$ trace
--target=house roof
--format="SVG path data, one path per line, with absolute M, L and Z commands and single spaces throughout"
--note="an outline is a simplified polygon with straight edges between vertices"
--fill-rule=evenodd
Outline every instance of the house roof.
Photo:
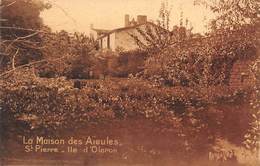
M 110 34 L 117 32 L 119 32 L 130 29 L 133 29 L 146 24 L 148 25 L 157 26 L 159 26 L 151 22 L 147 22 L 145 23 L 139 24 L 132 26 L 119 28 L 112 30 L 106 33 L 98 38 L 96 39 L 100 39 L 105 37 L 109 35 Z
M 92 30 L 97 32 L 98 33 L 109 33 L 111 30 L 100 29 L 92 28 Z

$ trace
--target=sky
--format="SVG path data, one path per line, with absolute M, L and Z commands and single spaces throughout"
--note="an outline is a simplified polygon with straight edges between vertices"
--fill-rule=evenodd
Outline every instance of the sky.
M 90 25 L 93 24 L 94 28 L 107 29 L 112 29 L 119 28 L 124 26 L 124 15 L 129 14 L 131 19 L 136 17 L 138 15 L 147 15 L 148 20 L 154 20 L 158 19 L 159 11 L 161 4 L 162 0 L 43 0 L 47 2 L 49 1 L 52 5 L 52 8 L 48 10 L 43 11 L 41 15 L 43 19 L 45 24 L 49 25 L 54 31 L 65 30 L 71 32 L 82 32 L 89 33 Z M 171 19 L 171 26 L 179 24 L 180 14 L 182 10 L 184 19 L 188 18 L 194 28 L 193 32 L 201 32 L 205 31 L 206 22 L 212 18 L 213 18 L 213 14 L 209 10 L 204 7 L 200 6 L 194 6 L 193 0 L 168 0 L 169 6 L 173 7 L 172 8 Z

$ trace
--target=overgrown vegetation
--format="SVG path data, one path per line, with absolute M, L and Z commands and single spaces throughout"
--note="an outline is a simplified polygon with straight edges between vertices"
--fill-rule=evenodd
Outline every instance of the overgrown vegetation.
M 215 143 L 220 139 L 226 140 L 241 148 L 246 147 L 251 157 L 256 157 L 259 147 L 259 55 L 258 31 L 259 17 L 255 18 L 255 2 L 249 3 L 242 1 L 239 7 L 222 8 L 224 4 L 230 6 L 229 2 L 223 1 L 211 8 L 220 14 L 210 32 L 206 35 L 183 37 L 183 33 L 187 30 L 183 26 L 176 29 L 169 28 L 170 9 L 163 3 L 160 13 L 161 21 L 158 21 L 155 31 L 156 36 L 149 27 L 144 30 L 137 30 L 148 40 L 144 43 L 135 36 L 132 36 L 140 47 L 140 50 L 125 52 L 97 51 L 97 43 L 91 38 L 84 34 L 77 33 L 71 34 L 65 31 L 54 33 L 47 27 L 43 25 L 39 16 L 39 12 L 52 6 L 38 1 L 28 1 L 22 0 L 18 3 L 11 0 L 3 0 L 1 6 L 4 20 L 0 27 L 2 31 L 0 66 L 0 80 L 1 140 L 6 141 L 15 135 L 29 134 L 42 135 L 58 135 L 71 130 L 78 130 L 92 126 L 97 130 L 101 124 L 112 125 L 126 121 L 139 120 L 136 128 L 147 134 L 169 135 L 169 138 L 162 139 L 168 141 L 167 148 L 176 151 L 176 156 L 182 157 L 185 153 L 187 159 L 214 152 L 213 157 L 223 164 L 234 158 L 235 154 L 229 155 L 229 150 L 223 152 L 221 148 L 213 148 Z M 239 61 L 250 60 L 254 80 L 245 86 L 234 87 L 230 86 L 230 79 L 234 64 Z M 143 151 L 134 151 L 146 158 L 168 156 L 169 152 L 163 148 L 166 144 L 153 148 L 147 145 L 147 148 L 156 152 L 147 154 Z M 226 20 L 227 9 L 234 13 L 239 12 L 236 24 L 230 19 Z M 154 126 L 154 131 L 144 130 L 143 121 L 150 121 Z M 248 6 L 253 10 L 248 13 L 238 11 L 249 10 Z M 32 12 L 24 14 L 22 18 L 20 16 L 23 11 Z M 134 129 L 128 126 L 134 135 Z M 257 160 L 249 163 L 253 166 Z M 13 12 L 17 7 L 19 12 Z M 152 143 L 157 144 L 153 139 Z M 233 164 L 238 164 L 236 160 Z

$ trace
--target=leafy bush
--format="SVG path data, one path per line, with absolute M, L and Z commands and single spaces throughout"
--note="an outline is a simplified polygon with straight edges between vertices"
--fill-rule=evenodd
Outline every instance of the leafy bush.
M 90 78 L 89 73 L 89 68 L 94 65 L 93 63 L 95 47 L 95 41 L 91 38 L 82 33 L 78 33 L 70 34 L 64 30 L 59 32 L 55 33 L 48 32 L 50 33 L 44 33 L 41 37 L 43 41 L 44 49 L 42 49 L 43 58 L 44 62 L 36 66 L 37 71 L 40 77 L 45 77 L 50 78 L 54 77 L 65 76 L 69 78 Z
M 110 50 L 106 50 L 101 52 L 97 52 L 95 56 L 96 57 L 93 62 L 93 66 L 89 69 L 93 72 L 94 78 L 99 78 L 99 76 L 121 77 L 127 77 L 131 75 L 135 75 L 140 72 L 144 70 L 143 69 L 144 62 L 147 57 L 147 53 L 145 52 L 139 51 L 119 52 L 120 53 L 109 51 Z
M 80 89 L 74 88 L 74 83 L 61 77 L 52 79 L 38 78 L 33 74 L 22 72 L 22 75 L 18 73 L 14 74 L 15 80 L 6 78 L 1 81 L 1 104 L 3 109 L 17 119 L 19 119 L 24 116 L 33 117 L 38 117 L 32 122 L 28 122 L 31 126 L 43 128 L 51 130 L 81 126 L 92 121 L 99 121 L 135 117 L 141 117 L 155 121 L 159 121 L 162 123 L 169 123 L 177 117 L 182 119 L 183 125 L 192 124 L 194 119 L 201 125 L 208 128 L 214 135 L 215 128 L 225 126 L 225 117 L 229 114 L 233 114 L 228 117 L 235 116 L 237 119 L 240 115 L 244 122 L 244 128 L 247 128 L 249 122 L 244 118 L 246 107 L 239 113 L 235 111 L 230 113 L 231 108 L 224 105 L 242 105 L 247 101 L 246 97 L 251 93 L 250 89 L 240 91 L 227 87 L 216 87 L 209 91 L 209 89 L 202 89 L 200 94 L 191 88 L 175 87 L 176 88 L 159 87 L 146 81 L 135 79 L 119 79 L 91 80 L 82 82 L 83 87 Z M 220 117 L 219 122 L 212 123 L 216 119 L 216 115 Z M 222 132 L 219 128 L 218 132 Z
M 230 30 L 213 33 L 208 36 L 194 38 L 184 41 L 178 43 L 161 51 L 162 52 L 150 56 L 145 63 L 144 78 L 154 81 L 161 85 L 176 86 L 180 85 L 185 86 L 189 86 L 202 87 L 214 85 L 228 85 L 232 67 L 236 61 L 246 59 L 256 59 L 256 31 L 253 26 L 245 26 L 237 30 Z
M 259 125 L 260 113 L 260 84 L 259 80 L 260 82 L 259 76 L 260 78 L 260 57 L 258 54 L 258 58 L 252 67 L 252 71 L 254 72 L 256 81 L 256 85 L 254 87 L 254 91 L 252 94 L 250 101 L 250 105 L 251 107 L 250 112 L 250 116 L 252 119 L 250 123 L 250 127 L 245 135 L 244 145 L 245 145 L 247 149 L 251 150 L 254 154 L 258 154 L 260 146 L 259 138 L 260 136 L 260 129 Z
M 240 145 L 246 133 L 250 128 L 251 117 L 248 111 L 249 107 L 247 101 L 252 92 L 252 89 L 244 89 L 238 90 L 227 86 L 205 88 L 200 91 L 185 87 L 162 87 L 145 80 L 133 78 L 114 78 L 99 80 L 81 80 L 81 88 L 74 88 L 76 83 L 63 77 L 53 78 L 40 78 L 28 69 L 23 71 L 13 73 L 0 80 L 0 99 L 2 122 L 4 130 L 2 134 L 4 139 L 8 139 L 8 137 L 16 138 L 17 135 L 47 135 L 58 136 L 61 132 L 88 130 L 94 128 L 96 133 L 103 124 L 108 129 L 115 130 L 116 134 L 119 128 L 124 131 L 129 130 L 134 133 L 142 131 L 142 133 L 155 134 L 152 139 L 160 138 L 161 135 L 167 143 L 152 144 L 156 140 L 152 140 L 145 144 L 145 148 L 153 150 L 157 153 L 168 154 L 164 146 L 165 145 L 179 156 L 186 155 L 187 162 L 192 156 L 198 156 L 203 155 L 209 151 L 217 138 L 225 138 L 231 142 Z M 155 154 L 137 150 L 135 155 L 139 156 L 141 154 L 147 157 L 153 156 Z M 137 134 L 137 139 L 143 135 Z M 135 121 L 134 127 L 130 124 Z M 121 128 L 117 126 L 126 125 Z M 135 144 L 140 143 L 138 139 Z

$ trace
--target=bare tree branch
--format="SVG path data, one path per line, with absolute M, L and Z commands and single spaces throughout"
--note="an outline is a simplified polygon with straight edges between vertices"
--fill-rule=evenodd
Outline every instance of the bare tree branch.
M 14 27 L 4 26 L 0 26 L 0 30 L 3 29 L 18 30 L 26 31 L 31 32 L 46 33 L 50 33 L 47 31 L 38 30 L 25 28 L 18 27 Z
M 68 12 L 61 7 L 61 6 L 56 3 L 49 0 L 46 0 L 47 2 L 55 6 L 63 12 L 67 17 L 73 21 L 75 25 L 77 25 L 77 21 L 72 17 L 68 14 Z
M 12 45 L 16 42 L 20 40 L 29 38 L 34 36 L 38 34 L 40 32 L 35 32 L 31 34 L 26 36 L 20 37 L 18 37 L 9 44 L 5 50 L 8 51 Z
M 17 55 L 19 52 L 19 48 L 18 48 L 15 53 L 12 57 L 12 69 L 15 69 L 15 59 Z
M 15 1 L 12 2 L 6 5 L 0 4 L 0 10 L 2 8 L 11 6 L 17 2 Z
M 0 75 L 0 78 L 15 71 L 19 69 L 21 69 L 25 67 L 28 67 L 38 64 L 51 61 L 55 61 L 60 60 L 69 56 L 70 55 L 67 55 L 63 56 L 59 58 L 51 59 L 52 58 L 48 59 L 45 59 L 33 62 L 23 65 L 17 67 L 5 72 Z

